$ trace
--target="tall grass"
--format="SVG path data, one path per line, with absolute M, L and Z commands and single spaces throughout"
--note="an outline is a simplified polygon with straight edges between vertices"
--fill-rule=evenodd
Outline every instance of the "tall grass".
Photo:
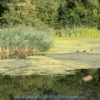
M 93 28 L 87 27 L 71 27 L 73 28 L 68 28 L 65 30 L 66 29 L 61 29 L 56 32 L 56 35 L 59 36 L 65 36 L 78 37 L 100 37 L 100 30 L 96 29 L 98 28 L 91 27 Z
M 53 41 L 53 40 L 49 32 L 39 31 L 38 31 L 32 27 L 20 26 L 16 26 L 18 27 L 14 27 L 4 28 L 0 29 L 0 52 L 1 54 L 5 53 L 14 54 L 25 56 L 28 56 L 26 55 L 30 52 L 35 54 L 37 52 L 45 51 L 50 49 L 52 47 Z

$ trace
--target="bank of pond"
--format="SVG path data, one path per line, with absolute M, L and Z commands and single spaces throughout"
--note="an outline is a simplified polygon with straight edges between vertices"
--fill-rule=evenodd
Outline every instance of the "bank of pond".
M 74 100 L 72 99 L 77 100 L 100 100 L 100 69 L 77 69 L 76 72 L 76 74 L 64 75 L 34 75 L 26 76 L 28 75 L 16 76 L 4 75 L 0 75 L 0 92 L 1 92 L 0 96 L 1 100 Z

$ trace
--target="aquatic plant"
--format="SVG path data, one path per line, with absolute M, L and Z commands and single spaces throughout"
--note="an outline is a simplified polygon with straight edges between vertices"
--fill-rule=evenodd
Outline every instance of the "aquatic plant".
M 1 54 L 5 53 L 14 54 L 22 56 L 26 56 L 29 52 L 30 54 L 30 52 L 35 54 L 37 52 L 45 51 L 50 49 L 52 47 L 53 41 L 53 40 L 49 32 L 45 31 L 47 32 L 43 31 L 37 31 L 36 29 L 32 27 L 21 26 L 17 26 L 15 27 L 11 27 L 0 29 L 0 52 Z

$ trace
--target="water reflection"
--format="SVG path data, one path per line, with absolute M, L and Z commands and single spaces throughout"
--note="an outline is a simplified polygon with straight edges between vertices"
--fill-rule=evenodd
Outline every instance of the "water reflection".
M 38 75 L 24 76 L 26 75 L 20 76 L 11 76 L 7 75 L 3 76 L 1 74 L 0 79 L 0 87 L 1 93 L 0 98 L 3 100 L 11 100 L 12 97 L 12 100 L 81 100 L 81 99 L 86 100 L 100 100 L 100 68 L 98 69 L 90 69 L 92 70 L 86 69 L 78 69 L 76 70 L 76 74 L 68 75 L 58 75 L 54 76 L 50 75 Z M 82 78 L 88 76 L 86 75 L 90 75 L 94 78 L 90 81 L 80 83 Z M 36 96 L 37 95 L 42 95 L 38 97 L 40 98 L 32 98 L 32 96 Z M 50 97 L 51 94 L 52 98 L 44 98 L 42 97 L 48 96 Z M 55 98 L 57 99 L 54 98 L 58 96 L 60 95 L 60 98 Z M 64 97 L 64 95 L 67 99 L 61 97 Z M 84 97 L 82 98 L 77 98 L 79 97 Z M 27 98 L 31 96 L 31 98 Z

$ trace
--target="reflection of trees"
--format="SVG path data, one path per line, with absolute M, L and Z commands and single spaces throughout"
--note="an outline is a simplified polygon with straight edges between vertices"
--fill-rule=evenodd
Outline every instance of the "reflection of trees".
M 4 93 L 1 93 L 2 95 L 9 92 L 6 92 L 8 91 L 10 92 L 17 95 L 18 93 L 18 95 L 23 94 L 23 95 L 28 93 L 29 94 L 42 94 L 47 95 L 45 94 L 50 95 L 50 94 L 53 95 L 62 95 L 73 96 L 71 95 L 78 96 L 84 96 L 85 99 L 83 100 L 100 100 L 99 94 L 100 92 L 99 86 L 100 88 L 100 83 L 98 79 L 98 76 L 100 76 L 100 69 L 94 70 L 95 69 L 91 70 L 86 70 L 88 69 L 82 71 L 75 73 L 77 74 L 69 75 L 63 75 L 65 76 L 58 75 L 60 76 L 40 75 L 24 76 L 3 76 L 5 77 L 0 76 L 0 82 L 4 85 L 0 86 L 2 87 L 1 89 L 3 90 L 1 90 L 2 92 L 6 86 L 6 90 L 8 90 L 3 92 Z M 81 85 L 80 86 L 80 81 L 81 77 L 82 77 L 86 74 L 85 71 L 89 73 L 89 74 L 92 73 L 91 75 L 95 78 L 95 80 L 85 83 Z M 19 94 L 19 90 L 20 88 L 20 92 Z M 94 77 L 95 76 L 97 77 Z
M 97 70 L 98 78 L 99 83 L 100 81 L 100 68 L 98 68 Z

